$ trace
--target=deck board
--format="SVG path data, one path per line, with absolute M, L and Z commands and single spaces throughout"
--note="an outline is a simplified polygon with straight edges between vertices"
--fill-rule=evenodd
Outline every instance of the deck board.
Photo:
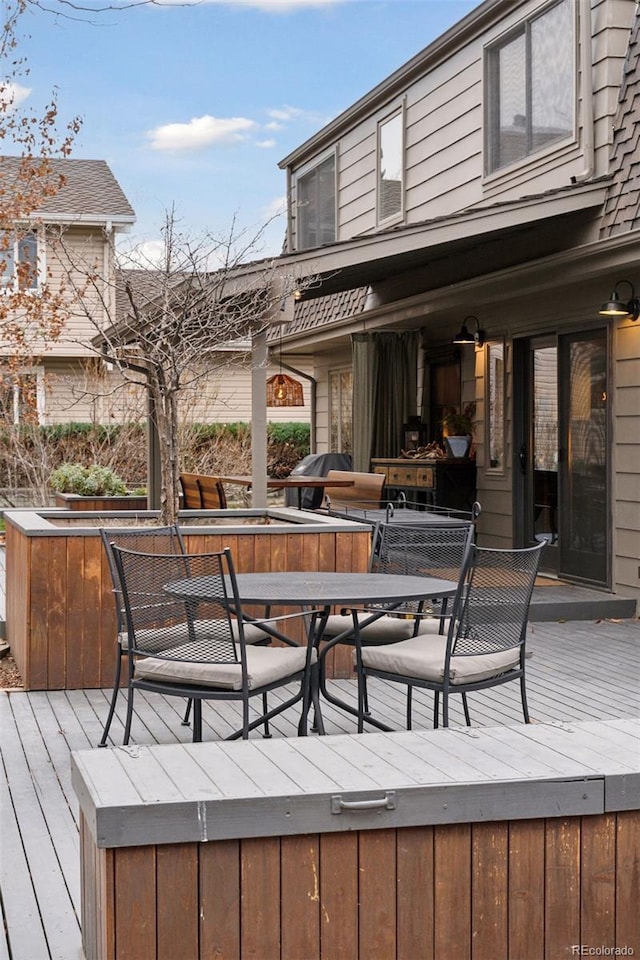
M 182 782 L 205 793 L 213 782 L 222 793 L 240 786 L 260 796 L 264 784 L 290 780 L 306 791 L 321 787 L 329 774 L 345 790 L 363 789 L 372 778 L 382 786 L 402 760 L 406 777 L 421 782 L 452 778 L 465 769 L 471 779 L 492 773 L 536 779 L 560 764 L 539 724 L 552 722 L 563 724 L 640 716 L 640 621 L 537 623 L 530 628 L 529 645 L 534 657 L 527 663 L 529 704 L 534 723 L 524 727 L 516 683 L 469 696 L 473 728 L 450 746 L 407 744 L 403 734 L 366 735 L 353 741 L 332 735 L 355 732 L 357 720 L 325 704 L 322 710 L 328 737 L 308 736 L 305 764 L 299 765 L 293 741 L 276 745 L 262 740 L 259 729 L 252 734 L 260 777 L 254 783 L 238 762 L 234 743 L 224 745 L 214 775 L 179 744 L 189 744 L 192 732 L 181 724 L 184 701 L 138 692 L 131 741 L 136 744 L 174 744 L 179 763 L 172 770 L 173 783 L 163 782 L 179 796 Z M 81 955 L 78 909 L 79 874 L 77 801 L 70 780 L 70 753 L 97 745 L 111 694 L 107 689 L 39 692 L 1 692 L 0 697 L 1 750 L 6 778 L 2 783 L 0 876 L 9 943 L 0 938 L 0 959 L 71 960 Z M 378 681 L 369 686 L 372 710 L 401 730 L 404 724 L 405 688 Z M 601 760 L 611 769 L 624 768 L 625 751 L 634 743 L 622 733 L 614 743 L 604 735 L 598 739 L 597 730 L 583 759 L 596 767 Z M 234 702 L 204 706 L 204 739 L 223 738 L 240 725 L 240 710 Z M 432 694 L 416 690 L 414 697 L 414 730 L 430 730 L 432 725 Z M 296 737 L 298 708 L 276 718 L 271 724 L 273 738 Z M 126 699 L 121 694 L 112 730 L 114 743 L 121 742 Z M 331 688 L 355 705 L 354 680 L 330 681 Z M 353 767 L 355 753 L 370 760 L 370 779 Z M 452 701 L 451 724 L 459 727 L 464 723 L 458 696 Z M 160 782 L 150 766 L 145 783 L 150 798 Z M 523 741 L 519 751 L 505 728 L 515 728 Z M 487 729 L 481 749 L 473 732 L 478 726 Z M 101 751 L 107 756 L 120 768 L 117 752 Z M 287 691 L 273 691 L 273 703 L 285 697 Z M 378 739 L 375 757 L 370 747 Z

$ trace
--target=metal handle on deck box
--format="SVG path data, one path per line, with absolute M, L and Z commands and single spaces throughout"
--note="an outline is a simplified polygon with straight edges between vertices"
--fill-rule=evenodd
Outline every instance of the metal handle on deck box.
M 381 809 L 394 810 L 396 807 L 396 795 L 395 791 L 386 791 L 383 797 L 366 800 L 343 800 L 341 795 L 335 795 L 331 796 L 331 814 L 340 814 L 344 811 L 357 812 L 365 812 L 370 810 Z

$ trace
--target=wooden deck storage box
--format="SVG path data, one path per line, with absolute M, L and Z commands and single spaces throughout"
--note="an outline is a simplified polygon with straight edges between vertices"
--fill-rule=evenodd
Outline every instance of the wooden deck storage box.
M 640 872 L 640 729 L 635 719 L 570 724 L 336 736 L 123 748 L 76 752 L 72 757 L 72 775 L 81 810 L 82 904 L 83 945 L 87 960 L 218 957 L 222 960 L 482 960 L 540 960 L 570 956 L 571 945 L 625 949 L 629 956 L 640 954 L 638 879 Z

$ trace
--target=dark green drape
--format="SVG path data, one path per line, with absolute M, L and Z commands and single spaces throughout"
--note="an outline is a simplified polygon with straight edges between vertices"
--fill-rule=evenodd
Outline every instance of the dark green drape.
M 388 457 L 399 456 L 403 440 L 403 424 L 417 412 L 417 358 L 419 342 L 419 331 L 401 332 L 362 333 L 353 336 L 353 470 L 369 471 L 371 457 Z

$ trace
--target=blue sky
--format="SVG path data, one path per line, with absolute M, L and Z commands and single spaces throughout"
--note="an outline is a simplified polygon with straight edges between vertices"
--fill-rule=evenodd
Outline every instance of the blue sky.
M 276 165 L 282 158 L 479 4 L 476 0 L 231 0 L 207 0 L 197 5 L 155 5 L 80 15 L 78 20 L 30 7 L 22 25 L 27 36 L 19 47 L 32 71 L 23 84 L 30 91 L 27 102 L 44 103 L 55 86 L 62 118 L 80 115 L 84 122 L 72 156 L 107 160 L 137 214 L 137 223 L 127 244 L 157 242 L 165 211 L 174 206 L 182 228 L 195 236 L 205 231 L 227 235 L 233 218 L 252 235 L 284 203 L 285 175 Z M 257 256 L 278 253 L 285 230 L 282 216 L 269 228 Z M 74 11 L 53 0 L 53 10 Z

